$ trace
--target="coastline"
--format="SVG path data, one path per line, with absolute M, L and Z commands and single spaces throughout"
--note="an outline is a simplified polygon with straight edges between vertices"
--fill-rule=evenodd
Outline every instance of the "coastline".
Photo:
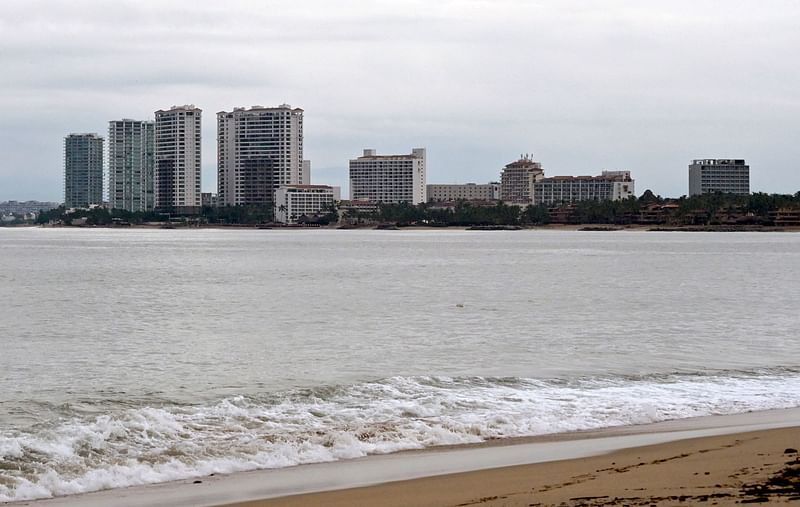
M 228 504 L 223 507 L 292 507 L 315 506 L 344 507 L 354 505 L 367 505 L 381 507 L 402 507 L 410 505 L 425 507 L 478 505 L 483 506 L 615 506 L 692 505 L 704 503 L 712 505 L 733 505 L 741 503 L 782 503 L 800 499 L 800 481 L 797 477 L 800 465 L 796 448 L 800 438 L 800 428 L 794 427 L 697 438 L 619 450 L 604 455 L 534 464 L 513 466 L 388 483 L 372 486 Z
M 633 471 L 644 476 L 641 481 L 658 481 L 663 477 L 661 464 L 684 465 L 688 460 L 708 469 L 694 475 L 716 479 L 730 472 L 731 464 L 761 473 L 744 476 L 736 485 L 726 485 L 726 495 L 732 495 L 731 488 L 743 486 L 744 482 L 764 479 L 787 460 L 778 460 L 776 453 L 790 447 L 800 447 L 800 409 L 791 409 L 677 420 L 647 425 L 612 428 L 596 431 L 494 441 L 476 445 L 441 447 L 335 462 L 306 465 L 274 470 L 263 470 L 103 491 L 53 499 L 11 503 L 39 507 L 59 507 L 115 505 L 134 507 L 156 505 L 190 506 L 289 507 L 304 505 L 453 505 L 475 503 L 493 506 L 491 497 L 497 497 L 495 505 L 528 505 L 543 500 L 530 500 L 529 492 L 547 493 L 548 501 L 568 501 L 567 496 L 612 496 L 601 492 L 621 484 L 615 476 Z M 515 499 L 525 503 L 511 503 L 507 498 L 529 481 L 532 473 L 556 484 L 587 484 L 585 491 L 601 493 L 573 494 L 576 488 L 550 488 L 543 492 L 530 485 Z M 663 485 L 671 490 L 704 491 L 710 486 L 694 484 L 676 475 Z M 584 470 L 581 475 L 587 474 L 594 469 L 592 481 L 574 481 L 575 470 Z M 748 460 L 764 461 L 758 468 L 747 464 Z M 745 452 L 739 442 L 749 442 Z M 597 475 L 605 469 L 602 481 Z M 607 503 L 581 505 L 612 505 Z
M 457 231 L 480 230 L 469 226 L 441 226 L 418 225 L 402 226 L 389 229 L 370 226 L 341 228 L 336 226 L 313 227 L 269 225 L 221 224 L 185 225 L 147 224 L 138 224 L 127 226 L 101 225 L 90 225 L 74 226 L 25 224 L 2 227 L 6 229 L 28 229 L 32 228 L 47 229 L 102 229 L 125 230 L 229 230 L 288 231 L 311 230 L 372 231 Z M 758 227 L 744 226 L 678 226 L 633 224 L 629 225 L 613 225 L 590 223 L 583 224 L 555 224 L 522 226 L 513 230 L 531 231 L 607 232 L 738 232 L 791 233 L 800 232 L 800 226 L 762 226 Z M 498 230 L 486 229 L 481 232 L 501 232 L 513 229 L 496 229 Z

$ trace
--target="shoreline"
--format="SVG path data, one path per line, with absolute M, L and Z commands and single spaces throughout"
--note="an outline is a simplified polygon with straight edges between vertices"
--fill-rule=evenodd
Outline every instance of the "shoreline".
M 375 226 L 353 227 L 341 228 L 337 226 L 295 226 L 240 224 L 210 224 L 198 225 L 138 224 L 127 226 L 101 225 L 85 225 L 77 226 L 28 224 L 2 227 L 1 229 L 62 229 L 66 230 L 83 229 L 136 230 L 227 230 L 290 231 L 309 230 L 376 231 L 471 231 L 486 232 L 523 231 L 559 231 L 582 232 L 727 232 L 794 233 L 800 232 L 800 226 L 698 226 L 643 225 L 639 224 L 616 225 L 587 223 L 585 224 L 559 224 L 512 226 L 497 226 L 497 229 L 488 228 L 479 229 L 486 226 L 437 226 L 421 225 L 399 226 L 387 229 Z
M 785 445 L 800 446 L 800 408 L 675 420 L 647 425 L 618 427 L 594 431 L 500 440 L 462 446 L 437 447 L 355 459 L 269 470 L 260 470 L 95 492 L 43 500 L 16 502 L 8 505 L 30 505 L 36 507 L 61 507 L 115 505 L 122 507 L 135 507 L 155 505 L 192 506 L 233 506 L 246 507 L 373 504 L 373 500 L 382 498 L 387 501 L 403 497 L 396 489 L 416 492 L 420 483 L 436 485 L 441 480 L 479 484 L 478 478 L 494 476 L 510 467 L 525 476 L 527 467 L 553 471 L 557 476 L 563 466 L 572 467 L 603 460 L 620 453 L 637 453 L 633 449 L 655 449 L 657 456 L 673 453 L 689 442 L 720 438 L 730 438 L 752 432 L 777 432 L 772 439 L 786 440 L 785 434 L 793 435 L 793 442 Z M 437 496 L 432 503 L 412 503 L 422 505 L 457 505 Z M 435 491 L 465 491 L 462 487 L 446 488 L 434 487 Z M 374 495 L 370 501 L 353 499 L 363 494 Z M 404 505 L 378 502 L 373 505 Z
M 695 438 L 639 447 L 627 448 L 596 456 L 435 476 L 363 487 L 225 504 L 216 507 L 298 507 L 311 506 L 344 507 L 352 505 L 368 505 L 378 507 L 403 507 L 410 505 L 425 507 L 478 505 L 487 507 L 534 506 L 663 506 L 707 504 L 714 505 L 734 505 L 742 503 L 783 503 L 800 500 L 800 461 L 796 448 L 800 438 L 800 427 L 793 427 Z

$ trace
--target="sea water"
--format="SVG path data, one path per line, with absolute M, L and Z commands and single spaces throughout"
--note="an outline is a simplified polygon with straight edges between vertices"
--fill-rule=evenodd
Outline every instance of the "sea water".
M 386 231 L 278 230 L 0 229 L 0 501 L 31 499 L 220 473 L 347 459 L 402 450 L 749 411 L 800 406 L 800 235 L 775 233 L 700 233 L 416 230 Z

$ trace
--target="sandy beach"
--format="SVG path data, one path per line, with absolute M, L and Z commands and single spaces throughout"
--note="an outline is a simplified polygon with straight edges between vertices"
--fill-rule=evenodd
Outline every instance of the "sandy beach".
M 342 507 L 359 505 L 387 507 L 416 506 L 517 506 L 696 505 L 730 505 L 748 503 L 786 503 L 800 501 L 800 461 L 796 450 L 800 445 L 800 428 L 795 427 L 699 438 L 618 451 L 601 456 L 503 468 L 402 481 L 367 487 L 232 504 L 226 507 L 289 507 L 312 506 Z
M 727 505 L 756 502 L 779 503 L 800 500 L 798 449 L 800 445 L 800 408 L 685 419 L 645 425 L 610 428 L 594 431 L 558 434 L 403 452 L 342 461 L 230 474 L 220 474 L 170 482 L 115 489 L 12 504 L 41 507 L 143 507 L 160 506 L 181 507 L 418 506 L 513 506 L 694 505 Z

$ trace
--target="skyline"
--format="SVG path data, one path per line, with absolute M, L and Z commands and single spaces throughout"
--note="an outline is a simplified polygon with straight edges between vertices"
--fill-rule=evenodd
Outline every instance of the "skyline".
M 800 6 L 788 1 L 768 1 L 755 7 L 706 1 L 642 7 L 631 1 L 554 3 L 454 1 L 431 5 L 421 2 L 346 2 L 334 9 L 316 1 L 297 6 L 281 1 L 269 9 L 238 0 L 221 9 L 209 3 L 169 2 L 161 7 L 124 1 L 109 10 L 97 1 L 83 0 L 65 7 L 44 2 L 10 2 L 0 20 L 5 69 L 0 97 L 4 112 L 0 122 L 0 200 L 60 200 L 63 196 L 63 138 L 71 132 L 95 132 L 105 137 L 108 121 L 123 118 L 150 120 L 155 110 L 192 102 L 209 113 L 258 104 L 270 106 L 286 103 L 305 109 L 305 157 L 313 162 L 313 182 L 347 187 L 347 163 L 367 147 L 386 153 L 404 153 L 409 145 L 428 148 L 428 183 L 482 183 L 496 180 L 502 167 L 521 153 L 532 152 L 549 174 L 594 174 L 602 170 L 632 170 L 640 193 L 649 188 L 666 197 L 688 194 L 688 164 L 695 158 L 745 158 L 752 167 L 751 191 L 793 193 L 800 189 L 795 119 L 800 111 L 800 70 L 788 64 L 800 39 L 794 27 L 800 16 Z M 216 124 L 207 120 L 203 126 L 202 192 L 216 191 Z

